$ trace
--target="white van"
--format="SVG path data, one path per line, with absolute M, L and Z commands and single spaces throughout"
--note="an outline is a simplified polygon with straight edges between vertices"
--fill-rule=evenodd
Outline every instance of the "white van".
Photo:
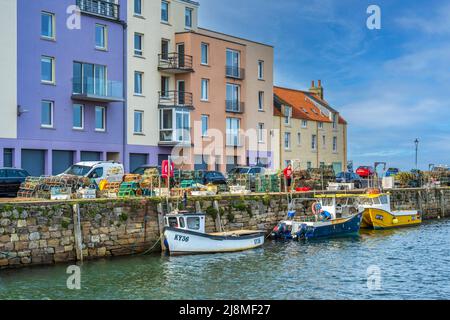
M 124 168 L 122 164 L 117 162 L 111 161 L 89 161 L 85 162 L 80 162 L 71 166 L 63 173 L 60 175 L 73 175 L 85 177 L 95 180 L 98 186 L 101 180 L 106 180 L 109 182 L 122 182 L 124 174 Z

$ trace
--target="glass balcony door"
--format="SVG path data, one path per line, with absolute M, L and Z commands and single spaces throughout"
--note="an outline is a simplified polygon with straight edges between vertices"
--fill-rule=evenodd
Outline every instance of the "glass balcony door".
M 226 93 L 227 103 L 226 107 L 228 111 L 239 112 L 240 91 L 240 89 L 239 85 L 231 84 L 227 84 L 226 89 Z
M 227 48 L 226 57 L 227 75 L 230 76 L 238 78 L 239 77 L 240 59 L 240 52 L 234 50 L 228 49 Z
M 102 96 L 107 96 L 107 71 L 106 66 L 97 65 L 91 64 L 86 64 L 75 62 L 73 66 L 73 93 L 78 94 L 82 94 Z

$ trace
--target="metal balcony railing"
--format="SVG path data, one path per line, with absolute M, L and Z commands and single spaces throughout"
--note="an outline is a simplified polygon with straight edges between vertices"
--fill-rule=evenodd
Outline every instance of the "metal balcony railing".
M 100 16 L 105 17 L 110 19 L 119 20 L 120 15 L 119 14 L 119 10 L 120 6 L 116 3 L 103 0 L 76 0 L 76 5 L 80 8 L 81 12 L 83 12 Z
M 188 92 L 176 91 L 160 91 L 159 94 L 159 106 L 165 108 L 170 107 L 174 107 L 174 108 L 178 107 L 193 108 L 193 97 L 192 93 Z
M 241 114 L 245 112 L 245 103 L 240 101 L 232 100 L 226 100 L 226 112 L 233 113 L 237 113 Z
M 241 80 L 245 79 L 245 70 L 246 69 L 233 66 L 227 66 L 225 67 L 226 77 L 228 77 L 237 79 L 241 79 Z
M 174 73 L 193 72 L 193 57 L 189 55 L 176 53 L 168 53 L 166 54 L 159 54 L 158 56 L 159 60 L 158 69 L 162 71 Z

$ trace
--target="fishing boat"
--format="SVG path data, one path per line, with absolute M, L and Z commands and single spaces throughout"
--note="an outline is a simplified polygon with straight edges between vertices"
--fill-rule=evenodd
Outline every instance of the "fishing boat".
M 276 226 L 271 234 L 272 239 L 283 239 L 287 240 L 292 239 L 296 240 L 305 239 L 313 239 L 352 235 L 359 233 L 363 213 L 363 209 L 358 207 L 350 198 L 346 198 L 337 203 L 338 196 L 320 195 L 312 199 L 294 199 L 290 202 L 288 214 L 288 219 L 282 221 Z M 298 202 L 312 201 L 314 202 L 311 208 L 313 215 L 300 217 L 296 218 L 296 209 Z
M 164 220 L 164 244 L 170 255 L 195 254 L 217 253 L 236 252 L 252 249 L 260 247 L 264 244 L 265 234 L 263 231 L 242 230 L 235 231 L 212 233 L 205 233 L 205 227 L 206 215 L 201 213 L 176 212 L 165 215 Z
M 385 194 L 373 191 L 371 193 L 360 196 L 359 206 L 364 209 L 363 218 L 361 228 L 378 230 L 383 229 L 403 227 L 414 226 L 420 225 L 422 222 L 422 218 L 420 212 L 416 210 L 393 211 L 391 208 L 390 194 Z

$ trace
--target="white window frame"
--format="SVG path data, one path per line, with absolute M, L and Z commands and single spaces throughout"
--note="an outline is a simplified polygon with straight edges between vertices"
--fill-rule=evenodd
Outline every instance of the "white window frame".
M 55 59 L 54 57 L 42 55 L 41 58 L 41 83 L 46 84 L 55 84 Z M 44 59 L 49 59 L 51 62 L 51 75 L 52 79 L 50 81 L 42 79 L 42 60 Z
M 229 146 L 235 147 L 239 147 L 241 142 L 240 134 L 241 124 L 241 119 L 238 118 L 228 117 L 226 119 L 226 145 Z M 233 128 L 233 127 L 234 122 L 235 123 L 237 124 L 237 128 Z M 237 138 L 235 144 L 234 142 L 235 138 Z
M 134 74 L 134 95 L 139 96 L 143 96 L 143 87 L 144 77 L 144 73 L 139 71 L 135 71 Z M 140 86 L 141 92 L 136 92 L 137 87 L 136 76 L 136 75 L 140 75 Z
M 41 118 L 40 122 L 41 124 L 41 128 L 54 128 L 54 101 L 46 100 L 41 100 Z M 50 105 L 50 124 L 43 124 L 42 121 L 42 103 L 49 103 Z
M 106 119 L 106 107 L 102 106 L 95 106 L 94 124 L 95 130 L 97 132 L 106 132 L 106 126 L 107 128 Z M 100 109 L 102 110 L 102 118 L 103 128 L 97 128 L 97 110 Z
M 301 132 L 298 132 L 297 135 L 297 142 L 298 146 L 301 146 Z
M 285 132 L 284 137 L 284 149 L 287 150 L 291 150 L 291 133 L 289 132 Z
M 313 151 L 317 150 L 317 135 L 313 134 L 311 137 L 311 148 Z
M 318 127 L 319 129 L 323 129 L 324 127 L 324 123 L 322 122 L 318 122 Z
M 42 35 L 42 29 L 40 35 L 42 39 L 49 40 L 55 40 L 56 38 L 56 27 L 55 22 L 56 24 L 56 18 L 54 13 L 49 12 L 45 11 L 41 11 L 41 24 L 42 22 L 42 15 L 44 15 L 51 16 L 52 26 L 52 31 L 51 29 L 52 35 L 50 36 Z
M 292 111 L 292 107 L 288 106 L 283 106 L 284 110 L 284 116 L 285 120 L 284 121 L 285 126 L 289 126 L 291 125 Z M 286 112 L 286 111 L 289 111 L 287 115 Z
M 192 29 L 193 27 L 194 22 L 193 21 L 193 15 L 194 9 L 189 7 L 185 7 L 185 28 L 188 29 Z M 188 16 L 187 15 L 189 11 L 190 26 L 187 24 L 187 20 Z
M 143 57 L 144 53 L 144 34 L 137 32 L 135 32 L 134 35 L 133 41 L 134 43 L 133 48 L 134 46 L 133 52 L 134 56 Z M 140 43 L 141 47 L 140 49 L 136 48 L 136 36 L 140 37 Z
M 307 128 L 308 125 L 308 121 L 306 120 L 302 120 L 301 128 L 302 127 L 303 128 Z
M 136 134 L 143 134 L 144 130 L 143 126 L 144 124 L 144 111 L 138 110 L 134 110 L 133 119 L 134 120 L 133 127 L 133 133 Z M 140 131 L 136 131 L 136 114 L 140 114 Z
M 101 50 L 106 51 L 108 47 L 108 26 L 103 24 L 97 23 L 95 25 L 95 47 L 97 50 Z M 104 42 L 104 46 L 102 47 L 97 45 L 96 41 L 97 31 L 97 27 L 101 27 L 103 31 Z
M 202 114 L 201 116 L 202 132 L 202 137 L 208 137 L 209 125 L 209 115 Z M 206 124 L 206 129 L 205 131 L 204 124 Z M 203 121 L 205 120 L 206 122 Z
M 209 101 L 209 84 L 210 80 L 208 79 L 203 78 L 202 80 L 201 78 L 201 101 Z M 206 88 L 204 86 L 204 84 L 206 84 Z M 205 88 L 206 90 L 204 90 Z
M 258 80 L 264 80 L 264 62 L 263 60 L 259 60 L 258 63 Z
M 85 106 L 81 104 L 73 104 L 72 107 L 72 112 L 74 112 L 75 105 L 76 106 L 81 107 L 81 127 L 78 127 L 74 125 L 74 119 L 72 119 L 72 128 L 75 130 L 84 130 L 85 111 Z
M 336 153 L 338 152 L 338 140 L 336 136 L 334 136 L 333 139 L 333 152 Z
M 264 91 L 259 91 L 258 94 L 258 111 L 264 111 L 264 107 L 265 93 Z
M 264 143 L 264 136 L 265 124 L 263 123 L 258 123 L 258 143 Z
M 201 64 L 206 66 L 209 65 L 209 48 L 210 48 L 208 43 L 202 42 L 201 45 Z M 204 46 L 206 49 L 206 56 L 204 57 L 203 54 L 203 50 Z M 206 58 L 206 62 L 202 61 L 205 60 L 203 59 Z
M 170 3 L 166 1 L 162 0 L 161 3 L 161 12 L 160 10 L 161 18 L 160 16 L 161 22 L 165 23 L 169 23 L 170 17 Z M 162 6 L 164 5 L 162 4 L 166 4 L 167 6 L 167 20 L 163 20 L 162 14 L 163 10 Z
M 141 0 L 134 0 L 133 5 L 133 14 L 137 16 L 142 17 L 143 15 L 143 2 L 145 1 Z M 136 7 L 136 1 L 139 1 L 140 5 L 141 12 L 139 13 L 135 11 Z

